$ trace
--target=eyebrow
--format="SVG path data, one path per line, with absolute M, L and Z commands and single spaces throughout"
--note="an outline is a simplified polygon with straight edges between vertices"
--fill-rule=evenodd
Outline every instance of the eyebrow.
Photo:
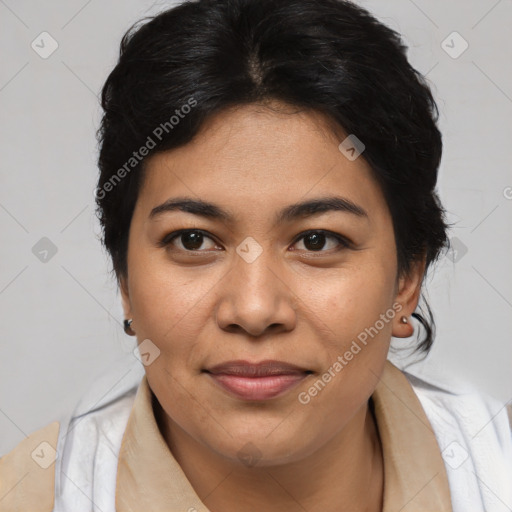
M 351 214 L 357 217 L 364 218 L 368 218 L 368 213 L 360 206 L 348 199 L 338 196 L 327 196 L 297 203 L 287 206 L 276 214 L 274 221 L 275 224 L 286 222 L 331 211 L 337 211 Z M 180 211 L 211 219 L 223 221 L 226 223 L 233 223 L 235 219 L 233 215 L 226 210 L 217 205 L 206 201 L 194 199 L 187 197 L 180 197 L 169 199 L 163 203 L 153 208 L 148 217 L 152 219 L 164 213 L 174 211 Z

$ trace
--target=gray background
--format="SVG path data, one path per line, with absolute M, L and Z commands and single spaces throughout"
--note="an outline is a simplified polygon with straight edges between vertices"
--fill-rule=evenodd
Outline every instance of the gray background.
M 99 227 L 95 218 L 93 192 L 97 176 L 95 131 L 101 118 L 97 94 L 117 58 L 120 38 L 133 21 L 157 12 L 173 2 L 76 0 L 47 2 L 0 0 L 0 46 L 3 50 L 0 71 L 0 236 L 0 454 L 6 453 L 29 434 L 71 409 L 99 374 L 135 347 L 135 341 L 122 331 L 122 309 L 114 281 L 109 276 L 110 263 L 98 242 Z M 404 36 L 412 64 L 429 79 L 441 112 L 440 123 L 445 146 L 439 181 L 440 196 L 455 226 L 450 233 L 457 250 L 442 258 L 428 283 L 429 298 L 437 318 L 438 336 L 428 359 L 410 370 L 444 384 L 460 378 L 508 403 L 512 398 L 512 342 L 512 268 L 510 264 L 512 205 L 511 143 L 512 139 L 512 46 L 509 39 L 512 22 L 512 0 L 445 1 L 437 0 L 383 0 L 358 2 Z M 30 46 L 34 40 L 42 47 L 40 34 L 46 30 L 58 44 L 57 50 L 45 60 Z M 40 240 L 46 236 L 57 249 L 56 255 L 37 253 L 50 243 Z M 452 32 L 457 31 L 470 47 L 455 59 L 465 43 Z M 402 367 L 409 360 L 391 355 L 395 363 Z M 396 340 L 395 346 L 407 345 L 407 340 Z

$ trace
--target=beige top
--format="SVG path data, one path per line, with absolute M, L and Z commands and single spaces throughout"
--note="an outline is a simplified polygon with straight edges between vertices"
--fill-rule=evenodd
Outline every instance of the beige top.
M 404 374 L 388 360 L 381 378 L 372 396 L 376 421 L 381 440 L 384 458 L 384 499 L 383 512 L 452 512 L 449 486 L 443 460 L 431 426 L 418 398 Z M 152 406 L 152 392 L 144 375 L 138 389 L 123 437 L 119 455 L 116 488 L 116 512 L 164 511 L 177 511 L 208 512 L 169 449 L 157 425 Z M 54 471 L 33 469 L 34 465 L 28 456 L 42 439 L 57 441 L 58 423 L 53 423 L 31 435 L 0 460 L 0 512 L 28 510 L 51 511 L 53 507 Z

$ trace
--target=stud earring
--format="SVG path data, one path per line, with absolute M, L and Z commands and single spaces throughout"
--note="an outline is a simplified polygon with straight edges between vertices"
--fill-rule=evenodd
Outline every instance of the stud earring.
M 124 329 L 125 333 L 131 336 L 133 336 L 136 334 L 131 327 L 133 320 L 134 319 L 125 319 L 124 322 Z
M 408 320 L 406 316 L 402 316 L 400 319 L 400 322 L 403 324 L 408 324 Z

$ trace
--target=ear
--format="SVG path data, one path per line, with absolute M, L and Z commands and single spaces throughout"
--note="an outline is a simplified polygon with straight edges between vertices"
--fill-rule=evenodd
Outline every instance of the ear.
M 121 276 L 119 280 L 119 287 L 121 295 L 122 301 L 122 305 L 124 313 L 124 318 L 127 319 L 132 318 L 131 304 L 130 300 L 128 284 L 128 280 L 125 276 Z
M 412 336 L 414 332 L 414 327 L 411 322 L 411 315 L 415 310 L 419 300 L 426 263 L 426 254 L 423 257 L 413 262 L 408 273 L 399 278 L 397 288 L 397 293 L 395 297 L 395 302 L 400 304 L 402 308 L 394 318 L 392 334 L 394 337 L 403 338 Z M 407 318 L 407 323 L 402 322 L 403 317 Z

